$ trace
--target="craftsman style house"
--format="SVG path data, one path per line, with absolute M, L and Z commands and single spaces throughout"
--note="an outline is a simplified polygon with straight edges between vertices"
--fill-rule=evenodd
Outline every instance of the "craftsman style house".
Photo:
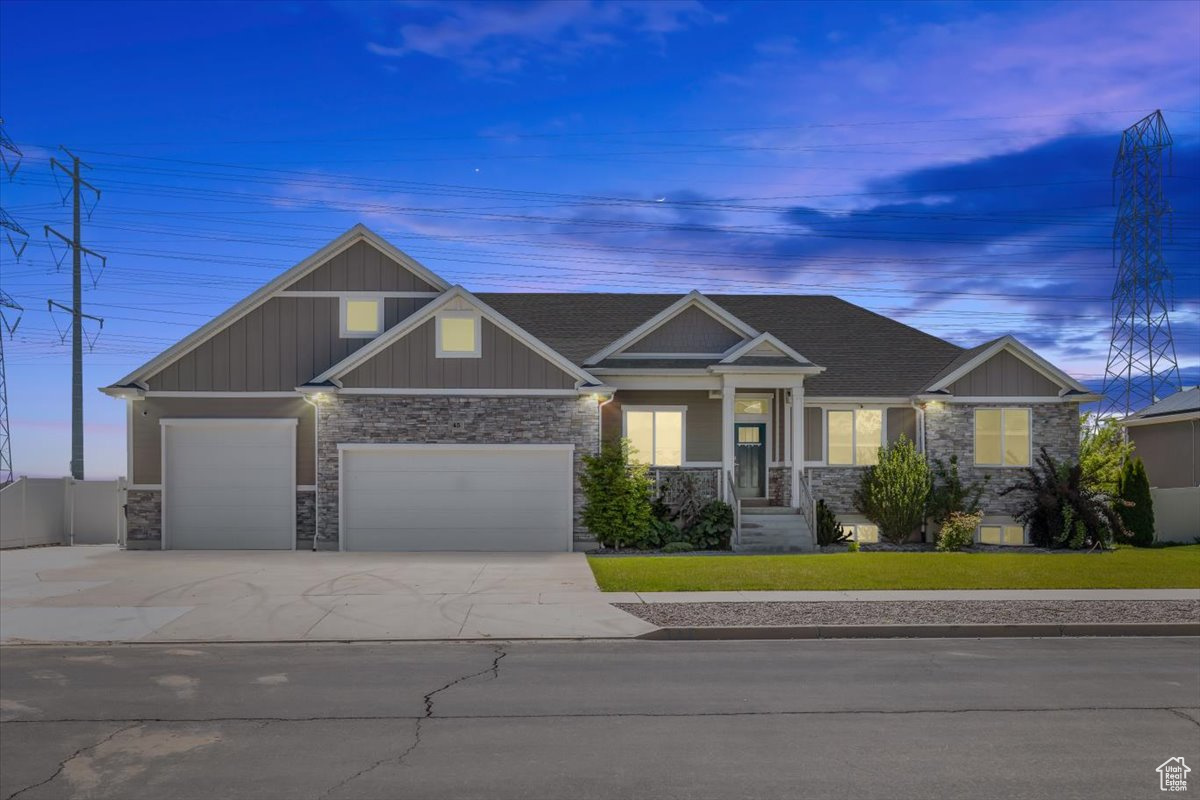
M 968 350 L 833 297 L 809 295 L 722 295 L 474 293 L 448 283 L 361 225 L 357 226 L 103 392 L 126 400 L 128 411 L 128 546 L 144 548 L 280 548 L 317 546 L 353 550 L 567 550 L 589 541 L 579 522 L 581 457 L 597 450 L 601 438 L 626 436 L 662 482 L 689 471 L 706 491 L 752 512 L 758 505 L 796 509 L 787 521 L 797 542 L 810 544 L 813 500 L 823 497 L 858 540 L 871 541 L 879 532 L 854 513 L 851 497 L 863 468 L 876 460 L 878 447 L 906 435 L 932 458 L 957 455 L 965 477 L 989 476 L 980 541 L 1020 546 L 1026 538 L 1001 490 L 1042 446 L 1059 458 L 1076 457 L 1079 403 L 1095 399 L 1083 386 L 1009 335 Z

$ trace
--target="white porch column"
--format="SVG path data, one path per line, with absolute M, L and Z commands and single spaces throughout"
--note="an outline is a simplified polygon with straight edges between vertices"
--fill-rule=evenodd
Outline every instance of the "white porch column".
M 721 454 L 722 471 L 719 480 L 720 489 L 719 496 L 732 504 L 733 498 L 728 496 L 729 492 L 728 486 L 729 482 L 728 476 L 733 472 L 735 456 L 734 449 L 735 387 L 731 385 L 727 376 L 723 376 L 721 404 L 722 411 L 721 424 L 722 437 Z
M 805 450 L 804 433 L 804 388 L 801 384 L 791 388 L 792 403 L 791 412 L 792 449 L 791 454 L 791 505 L 794 509 L 799 507 L 800 490 L 800 482 L 804 467 L 804 454 Z

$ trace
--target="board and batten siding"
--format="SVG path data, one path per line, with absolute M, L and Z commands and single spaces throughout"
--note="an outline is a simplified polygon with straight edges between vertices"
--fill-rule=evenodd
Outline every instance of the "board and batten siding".
M 301 398 L 190 398 L 148 396 L 133 403 L 132 426 L 132 474 L 129 481 L 134 484 L 155 485 L 161 483 L 162 441 L 160 421 L 165 418 L 293 418 L 299 420 L 296 435 L 296 473 L 298 486 L 315 484 L 314 415 L 313 408 Z
M 804 410 L 805 435 L 804 442 L 804 455 L 805 461 L 814 462 L 820 462 L 824 460 L 824 437 L 823 408 L 807 406 Z
M 481 321 L 481 356 L 477 358 L 437 358 L 435 347 L 435 318 L 426 321 L 341 378 L 344 388 L 485 389 L 574 389 L 577 379 L 483 317 Z
M 902 434 L 911 442 L 916 443 L 916 411 L 912 406 L 908 407 L 891 407 L 887 408 L 886 427 L 887 444 L 891 445 L 897 442 Z
M 330 259 L 323 265 L 286 287 L 290 291 L 342 291 L 349 292 L 404 291 L 437 292 L 437 288 L 431 285 L 366 242 L 360 241 Z
M 720 353 L 743 341 L 743 337 L 705 311 L 694 306 L 685 310 L 624 350 L 629 353 Z
M 152 391 L 287 391 L 303 384 L 369 342 L 367 338 L 341 338 L 340 333 L 340 299 L 336 297 L 275 297 L 174 361 L 147 381 Z M 424 298 L 385 298 L 385 329 L 390 328 L 430 301 Z
M 623 407 L 628 406 L 686 406 L 685 457 L 687 462 L 721 462 L 721 400 L 709 398 L 707 391 L 671 390 L 619 390 L 612 401 L 602 407 L 602 434 L 607 441 L 621 438 L 623 426 Z
M 950 393 L 960 397 L 1058 397 L 1061 387 L 1032 368 L 1008 351 L 1003 350 L 949 386 Z

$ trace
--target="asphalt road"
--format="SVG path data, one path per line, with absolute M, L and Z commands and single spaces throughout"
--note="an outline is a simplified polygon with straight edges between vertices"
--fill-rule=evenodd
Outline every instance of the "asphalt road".
M 117 646 L 0 648 L 0 799 L 13 798 L 222 798 L 421 798 L 721 798 L 964 798 L 1160 798 L 1156 766 L 1179 755 L 1193 768 L 1190 792 L 1200 793 L 1200 639 L 994 640 L 703 642 L 575 642 L 455 644 Z

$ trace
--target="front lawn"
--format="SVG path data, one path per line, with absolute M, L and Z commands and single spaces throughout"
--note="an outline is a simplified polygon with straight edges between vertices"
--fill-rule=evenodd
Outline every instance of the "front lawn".
M 936 553 L 868 552 L 813 555 L 776 555 L 657 557 L 589 557 L 589 562 L 602 591 L 864 590 L 936 589 L 1200 588 L 1200 545 L 1154 549 L 1123 548 L 1107 553 Z

